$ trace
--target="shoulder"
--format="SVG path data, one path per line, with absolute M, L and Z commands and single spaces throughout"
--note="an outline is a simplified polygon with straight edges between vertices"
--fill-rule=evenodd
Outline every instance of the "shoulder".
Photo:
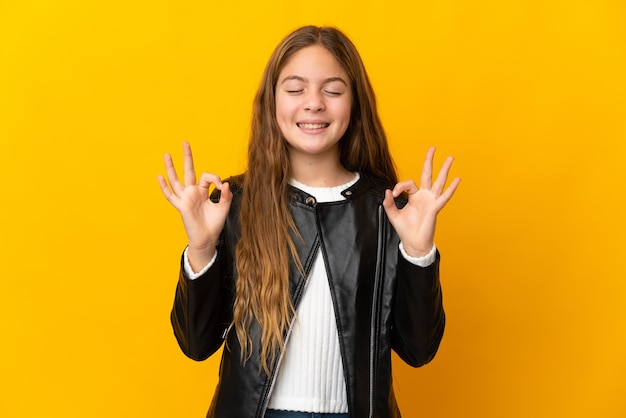
M 368 191 L 376 193 L 380 193 L 380 192 L 384 193 L 384 191 L 388 189 L 393 188 L 394 185 L 388 181 L 381 178 L 377 177 L 367 174 L 360 174 L 360 179 L 359 181 L 363 183 L 363 187 L 365 187 Z
M 395 184 L 387 180 L 374 176 L 366 174 L 360 174 L 361 177 L 355 186 L 357 186 L 359 191 L 378 197 L 380 199 L 381 203 L 384 198 L 386 190 L 392 190 Z M 408 200 L 406 194 L 404 193 L 395 199 L 397 203 L 401 208 Z
M 232 176 L 231 176 L 223 180 L 223 182 L 228 182 L 232 193 L 234 194 L 232 195 L 237 195 L 241 193 L 243 189 L 244 180 L 245 178 L 245 174 L 240 174 Z

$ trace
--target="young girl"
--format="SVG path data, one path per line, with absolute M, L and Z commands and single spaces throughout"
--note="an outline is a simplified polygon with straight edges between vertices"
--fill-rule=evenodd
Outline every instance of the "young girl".
M 280 43 L 269 60 L 254 102 L 247 171 L 226 181 L 206 172 L 197 180 L 189 144 L 184 144 L 184 184 L 178 178 L 170 155 L 165 155 L 167 178 L 158 177 L 165 198 L 180 212 L 189 241 L 183 255 L 171 320 L 181 350 L 192 359 L 205 360 L 224 344 L 219 381 L 207 416 L 222 418 L 334 417 L 400 417 L 392 386 L 391 349 L 414 368 L 432 360 L 442 338 L 445 321 L 438 270 L 439 256 L 433 242 L 436 217 L 458 187 L 458 177 L 445 187 L 453 158 L 448 158 L 432 183 L 433 147 L 427 152 L 419 187 L 411 180 L 398 182 L 376 106 L 374 93 L 357 50 L 346 36 L 334 28 L 307 26 L 292 32 Z

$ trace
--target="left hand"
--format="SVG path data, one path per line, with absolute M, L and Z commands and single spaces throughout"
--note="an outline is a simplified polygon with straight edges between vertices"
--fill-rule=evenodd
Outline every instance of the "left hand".
M 428 151 L 424 162 L 419 189 L 413 180 L 408 180 L 397 183 L 392 190 L 386 190 L 383 206 L 391 223 L 399 237 L 407 254 L 413 257 L 421 257 L 427 255 L 431 250 L 434 244 L 434 239 L 436 220 L 438 214 L 452 197 L 460 182 L 460 178 L 456 177 L 444 191 L 450 169 L 454 159 L 450 156 L 446 159 L 434 183 L 432 183 L 432 171 L 435 148 L 431 147 Z M 408 202 L 402 209 L 398 209 L 393 198 L 397 197 L 403 192 L 408 192 Z

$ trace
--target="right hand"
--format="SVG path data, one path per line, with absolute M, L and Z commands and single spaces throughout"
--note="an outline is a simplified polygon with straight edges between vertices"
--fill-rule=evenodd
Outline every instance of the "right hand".
M 213 258 L 219 236 L 224 226 L 230 208 L 232 196 L 228 182 L 222 182 L 218 175 L 203 172 L 197 185 L 191 147 L 187 142 L 183 142 L 184 158 L 184 185 L 179 180 L 170 154 L 165 154 L 164 158 L 167 176 L 167 182 L 161 174 L 157 177 L 164 196 L 178 211 L 181 215 L 188 240 L 188 247 L 187 254 L 193 271 L 199 271 Z M 208 198 L 211 185 L 222 192 L 218 203 L 213 202 Z

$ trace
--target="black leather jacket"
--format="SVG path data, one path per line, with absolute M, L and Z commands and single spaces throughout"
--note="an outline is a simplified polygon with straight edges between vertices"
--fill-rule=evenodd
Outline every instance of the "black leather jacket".
M 318 251 L 322 251 L 327 270 L 338 330 L 349 408 L 350 418 L 376 418 L 401 417 L 392 388 L 391 357 L 392 348 L 407 364 L 417 367 L 429 362 L 435 355 L 443 334 L 445 322 L 439 278 L 439 254 L 434 264 L 424 269 L 405 261 L 398 248 L 399 240 L 382 207 L 385 189 L 393 186 L 363 174 L 355 184 L 343 192 L 346 201 L 318 204 L 313 197 L 295 187 L 290 190 L 293 216 L 303 240 L 294 239 L 300 259 L 307 273 L 310 269 Z M 229 216 L 221 236 L 215 263 L 204 275 L 194 280 L 188 280 L 182 267 L 171 317 L 176 337 L 183 352 L 193 360 L 204 360 L 220 348 L 226 337 L 227 345 L 223 351 L 218 385 L 207 417 L 226 418 L 263 418 L 277 371 L 269 377 L 259 370 L 259 327 L 253 323 L 250 333 L 253 343 L 253 355 L 244 365 L 240 360 L 240 347 L 234 332 L 226 332 L 232 319 L 232 309 L 236 271 L 234 267 L 234 247 L 238 240 L 241 197 L 240 178 L 229 179 L 234 196 Z M 294 304 L 297 308 L 305 286 L 306 278 L 299 274 L 294 263 L 291 267 L 290 289 Z

